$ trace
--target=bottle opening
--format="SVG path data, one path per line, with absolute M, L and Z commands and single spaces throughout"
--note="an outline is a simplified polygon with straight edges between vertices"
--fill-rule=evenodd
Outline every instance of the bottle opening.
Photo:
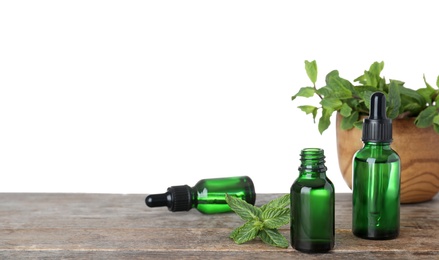
M 301 151 L 303 152 L 310 153 L 323 153 L 323 149 L 319 148 L 305 148 Z
M 301 155 L 302 159 L 321 159 L 325 158 L 324 154 L 324 150 L 320 148 L 304 148 L 303 150 L 302 148 Z

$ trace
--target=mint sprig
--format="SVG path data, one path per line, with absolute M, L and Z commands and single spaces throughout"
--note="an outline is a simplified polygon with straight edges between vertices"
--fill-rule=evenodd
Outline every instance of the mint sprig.
M 226 201 L 232 210 L 246 222 L 246 223 L 232 231 L 230 237 L 238 244 L 244 243 L 259 237 L 264 242 L 271 245 L 283 248 L 287 248 L 289 244 L 288 240 L 278 231 L 278 228 L 289 223 L 290 221 L 290 193 L 275 199 L 260 207 L 253 206 L 245 201 L 226 194 Z

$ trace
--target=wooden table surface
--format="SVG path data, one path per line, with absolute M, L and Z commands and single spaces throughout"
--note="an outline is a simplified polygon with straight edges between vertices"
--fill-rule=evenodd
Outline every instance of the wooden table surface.
M 371 259 L 375 258 L 388 259 L 439 259 L 439 195 L 429 202 L 401 206 L 401 229 L 400 236 L 394 240 L 381 241 L 358 239 L 351 232 L 351 194 L 336 194 L 336 244 L 334 250 L 325 254 L 306 254 L 298 252 L 291 247 L 285 249 L 269 246 L 257 239 L 241 245 L 236 245 L 228 236 L 233 229 L 244 222 L 234 213 L 211 215 L 204 215 L 193 209 L 188 212 L 173 213 L 164 208 L 146 208 L 144 201 L 146 195 L 134 194 L 130 195 L 112 194 L 62 194 L 0 193 L 0 259 L 133 259 L 318 259 Z M 258 194 L 256 204 L 257 206 L 283 194 Z M 279 230 L 289 239 L 289 226 L 285 226 Z

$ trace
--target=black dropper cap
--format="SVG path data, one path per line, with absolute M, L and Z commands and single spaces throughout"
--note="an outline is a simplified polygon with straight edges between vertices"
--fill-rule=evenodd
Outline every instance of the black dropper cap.
M 386 115 L 386 99 L 384 94 L 380 92 L 376 92 L 371 95 L 370 101 L 370 111 L 369 118 L 364 119 L 363 123 L 363 127 L 362 138 L 363 142 L 383 142 L 388 143 L 392 142 L 392 123 L 391 119 L 388 119 Z
M 191 188 L 187 185 L 183 185 L 181 186 L 172 186 L 168 188 L 166 193 L 160 194 L 151 194 L 146 197 L 145 202 L 148 207 L 158 207 L 167 206 L 169 210 L 173 212 L 180 211 L 189 211 L 192 207 L 192 203 Z

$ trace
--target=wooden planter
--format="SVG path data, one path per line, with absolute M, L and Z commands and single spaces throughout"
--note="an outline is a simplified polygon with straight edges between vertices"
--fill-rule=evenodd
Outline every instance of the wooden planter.
M 439 135 L 434 131 L 433 127 L 425 128 L 417 128 L 414 124 L 414 118 L 409 119 L 403 119 L 393 120 L 393 140 L 391 147 L 399 154 L 401 161 L 401 203 L 416 203 L 431 200 L 439 191 Z M 348 186 L 352 189 L 352 160 L 355 152 L 363 147 L 363 143 L 361 139 L 362 134 L 361 130 L 354 128 L 350 130 L 341 130 L 340 125 L 342 117 L 337 113 L 336 124 L 337 147 L 339 166 L 343 177 Z

